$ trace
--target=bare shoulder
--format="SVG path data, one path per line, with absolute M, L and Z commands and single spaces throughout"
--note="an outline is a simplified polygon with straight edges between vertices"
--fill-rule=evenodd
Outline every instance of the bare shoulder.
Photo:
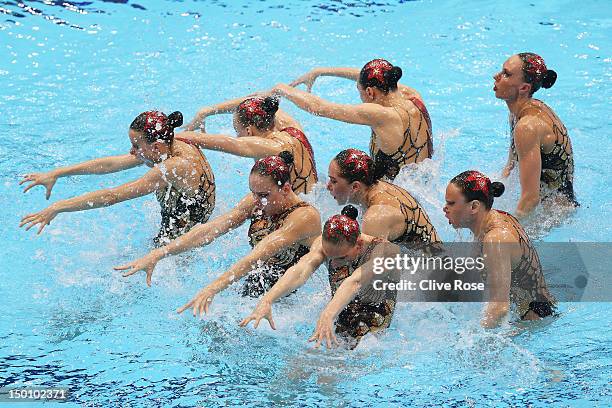
M 315 224 L 320 227 L 320 215 L 318 211 L 314 206 L 308 205 L 296 209 L 286 218 L 293 222 L 297 222 L 305 224 Z

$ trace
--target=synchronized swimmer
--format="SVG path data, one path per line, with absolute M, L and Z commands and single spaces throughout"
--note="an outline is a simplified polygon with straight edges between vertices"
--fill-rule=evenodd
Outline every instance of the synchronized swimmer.
M 45 210 L 24 216 L 20 225 L 29 229 L 37 225 L 39 234 L 59 213 L 92 209 L 155 193 L 161 206 L 162 224 L 153 250 L 141 258 L 116 268 L 126 277 L 143 270 L 150 287 L 155 266 L 162 258 L 209 244 L 217 238 L 249 220 L 248 240 L 252 250 L 178 309 L 179 314 L 190 308 L 194 316 L 206 314 L 215 295 L 246 276 L 241 295 L 261 298 L 256 308 L 240 325 L 267 319 L 274 330 L 271 304 L 298 289 L 324 262 L 327 266 L 332 298 L 321 314 L 311 341 L 331 347 L 343 339 L 348 348 L 356 347 L 363 335 L 380 332 L 389 327 L 395 308 L 397 289 L 372 290 L 373 259 L 397 257 L 400 249 L 416 251 L 423 256 L 437 252 L 443 245 L 426 211 L 411 193 L 392 182 L 405 165 L 416 165 L 433 156 L 432 120 L 418 91 L 398 83 L 403 71 L 384 59 L 374 59 L 361 68 L 316 68 L 289 84 L 278 84 L 265 94 L 235 99 L 201 109 L 176 137 L 174 129 L 182 125 L 182 113 L 143 112 L 134 119 L 129 128 L 130 154 L 97 159 L 47 172 L 27 174 L 19 184 L 27 183 L 24 193 L 37 185 L 45 186 L 47 200 L 58 178 L 74 175 L 114 173 L 144 164 L 152 169 L 133 182 L 54 203 Z M 556 300 L 547 287 L 538 254 L 519 221 L 541 204 L 578 207 L 573 186 L 573 150 L 567 130 L 552 109 L 532 95 L 541 88 L 551 88 L 558 75 L 547 67 L 540 55 L 521 52 L 505 61 L 502 71 L 495 75 L 494 95 L 506 102 L 510 113 L 511 141 L 502 177 L 507 177 L 518 162 L 521 193 L 514 215 L 492 208 L 494 199 L 502 194 L 505 186 L 472 169 L 455 176 L 447 186 L 443 211 L 453 228 L 469 228 L 480 247 L 485 269 L 482 275 L 491 292 L 480 323 L 484 328 L 497 327 L 513 308 L 521 320 L 537 320 L 555 314 Z M 318 180 L 313 148 L 298 122 L 279 108 L 279 97 L 285 98 L 312 114 L 371 128 L 370 155 L 351 147 L 341 151 L 329 162 L 327 189 L 340 206 L 351 203 L 363 210 L 362 225 L 357 222 L 357 208 L 347 205 L 322 226 L 319 211 L 297 195 L 310 193 Z M 256 159 L 248 178 L 250 191 L 232 210 L 209 221 L 215 202 L 215 182 L 211 168 L 200 148 Z M 319 76 L 333 76 L 355 81 L 362 103 L 354 105 L 336 104 L 311 94 L 312 87 Z M 205 123 L 207 116 L 231 112 L 237 137 L 207 133 Z M 306 92 L 295 88 L 304 83 Z

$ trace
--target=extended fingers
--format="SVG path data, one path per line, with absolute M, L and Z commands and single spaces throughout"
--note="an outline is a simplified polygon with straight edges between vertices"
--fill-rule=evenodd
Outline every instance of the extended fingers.
M 242 320 L 239 324 L 240 327 L 244 327 L 248 325 L 250 322 L 250 321 L 254 320 L 254 317 L 250 316 Z
M 180 314 L 187 309 L 191 307 L 194 302 L 192 299 L 191 301 L 190 301 L 177 310 L 177 313 Z

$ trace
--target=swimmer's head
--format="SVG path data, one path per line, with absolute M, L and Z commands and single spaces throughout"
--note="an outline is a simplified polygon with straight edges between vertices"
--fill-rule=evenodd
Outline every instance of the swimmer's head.
M 261 209 L 267 215 L 272 215 L 276 214 L 283 208 L 287 198 L 293 193 L 290 180 L 291 170 L 293 163 L 293 155 L 287 151 L 283 151 L 277 156 L 275 155 L 257 160 L 251 170 L 249 178 L 249 186 L 255 198 L 256 206 Z
M 367 102 L 371 102 L 376 96 L 374 89 L 386 95 L 390 91 L 395 91 L 397 88 L 397 84 L 402 75 L 402 71 L 400 67 L 395 66 L 383 59 L 375 59 L 365 64 L 360 73 L 357 85 L 362 101 Z
M 497 98 L 505 100 L 516 100 L 519 96 L 530 97 L 538 90 L 542 87 L 549 88 L 553 86 L 556 80 L 557 76 L 556 72 L 548 69 L 543 59 L 539 55 L 532 53 L 520 53 L 514 55 L 504 62 L 501 72 L 497 73 L 494 77 L 495 82 L 494 89 Z
M 341 258 L 354 259 L 359 252 L 361 234 L 359 225 L 356 220 L 358 213 L 357 209 L 350 205 L 343 207 L 341 214 L 330 217 L 324 225 L 322 235 L 322 248 L 327 258 L 334 259 Z
M 166 116 L 163 112 L 157 111 L 148 111 L 140 114 L 132 121 L 129 130 L 129 135 L 132 145 L 130 154 L 134 155 L 150 166 L 161 161 L 169 152 L 170 146 L 174 139 L 174 129 L 183 124 L 183 115 L 177 111 Z
M 479 212 L 491 210 L 495 197 L 501 196 L 505 189 L 504 185 L 499 182 L 491 182 L 489 178 L 478 171 L 470 170 L 462 173 L 454 177 L 449 183 L 446 190 L 445 197 L 446 204 L 443 209 L 445 214 L 451 225 L 456 228 L 468 228 L 477 216 Z
M 376 166 L 371 157 L 361 150 L 351 148 L 344 150 L 337 154 L 330 163 L 328 171 L 329 177 L 327 188 L 337 202 L 341 205 L 348 203 L 356 203 L 356 199 L 363 194 L 384 175 L 384 169 L 379 166 Z
M 262 131 L 266 131 L 273 128 L 275 119 L 275 115 L 279 107 L 279 99 L 275 97 L 256 97 L 246 99 L 237 107 L 233 121 L 234 127 L 238 136 L 252 136 Z

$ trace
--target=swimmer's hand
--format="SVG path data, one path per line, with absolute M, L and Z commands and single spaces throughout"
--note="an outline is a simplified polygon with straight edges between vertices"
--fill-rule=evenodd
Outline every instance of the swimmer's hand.
M 272 316 L 271 304 L 267 301 L 262 299 L 257 306 L 250 316 L 241 321 L 239 325 L 242 327 L 246 327 L 251 321 L 255 320 L 254 326 L 255 330 L 257 328 L 262 318 L 265 318 L 269 323 L 270 327 L 274 330 L 276 330 L 274 322 Z
M 124 277 L 127 277 L 132 275 L 139 271 L 146 271 L 146 282 L 147 286 L 151 287 L 151 283 L 153 271 L 156 265 L 163 257 L 162 253 L 158 249 L 153 250 L 143 257 L 127 264 L 119 266 L 113 268 L 114 270 L 123 271 L 127 271 L 121 275 Z
M 192 120 L 192 121 L 180 128 L 185 131 L 200 131 L 204 133 L 206 132 L 205 127 L 205 121 L 206 117 L 210 115 L 210 111 L 207 107 L 200 110 Z
M 203 313 L 208 314 L 208 309 L 211 303 L 213 298 L 217 293 L 207 287 L 205 287 L 197 293 L 195 297 L 183 306 L 177 310 L 179 314 L 189 308 L 193 308 L 193 316 L 196 317 L 199 315 L 201 318 Z
M 296 87 L 302 84 L 306 85 L 306 90 L 310 93 L 315 82 L 319 75 L 315 70 L 312 70 L 307 73 L 299 77 L 290 83 L 291 88 L 292 87 Z
M 52 189 L 58 178 L 54 171 L 43 173 L 33 173 L 25 175 L 18 185 L 21 185 L 27 182 L 32 182 L 24 188 L 23 192 L 25 193 L 33 187 L 39 185 L 43 185 L 46 189 L 46 199 L 48 200 L 50 197 Z
M 38 224 L 40 225 L 37 235 L 39 235 L 43 230 L 57 215 L 60 212 L 58 208 L 57 203 L 55 203 L 43 210 L 37 213 L 29 214 L 23 217 L 20 222 L 19 227 L 26 226 L 26 231 Z
M 332 349 L 332 345 L 338 346 L 339 343 L 334 333 L 333 324 L 334 320 L 331 316 L 324 312 L 323 312 L 318 320 L 316 328 L 312 336 L 308 341 L 311 342 L 316 341 L 315 348 L 319 348 L 319 347 L 324 339 L 328 349 Z

